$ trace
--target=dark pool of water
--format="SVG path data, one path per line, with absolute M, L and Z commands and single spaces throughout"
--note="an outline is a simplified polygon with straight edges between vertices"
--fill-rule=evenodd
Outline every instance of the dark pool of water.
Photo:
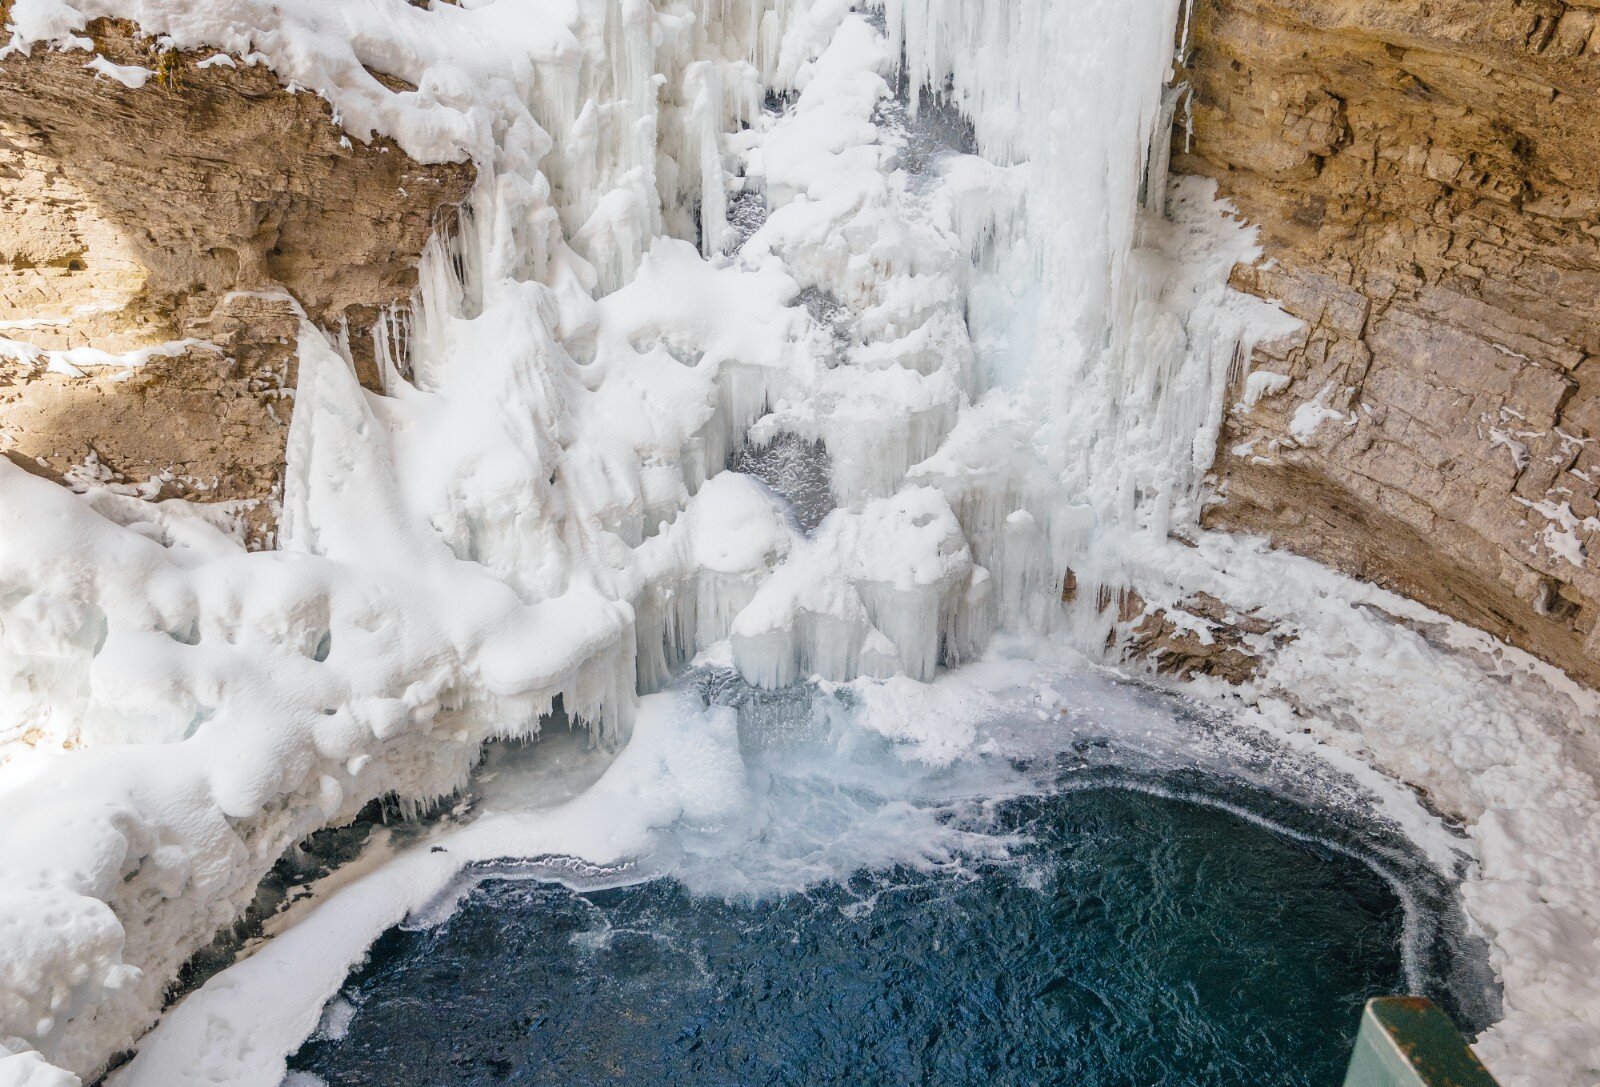
M 1212 806 L 1121 788 L 1096 787 L 1005 803 L 996 816 L 995 833 L 1022 836 L 1010 858 L 928 873 L 899 869 L 764 902 L 734 903 L 692 895 L 670 879 L 585 893 L 531 880 L 492 879 L 481 884 L 449 922 L 430 930 L 391 930 L 342 993 L 357 1011 L 341 1037 L 309 1040 L 290 1064 L 336 1085 L 451 1084 L 823 1085 L 1337 1085 L 1365 997 L 1406 990 L 1400 951 L 1405 916 L 1395 890 L 1366 865 L 1339 851 L 1301 841 Z

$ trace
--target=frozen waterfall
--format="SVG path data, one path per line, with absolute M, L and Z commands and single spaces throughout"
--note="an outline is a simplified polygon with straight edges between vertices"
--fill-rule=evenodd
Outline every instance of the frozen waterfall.
M 169 502 L 138 535 L 19 471 L 4 470 L 5 684 L 0 696 L 12 719 L 91 749 L 11 796 L 2 909 L 19 930 L 5 968 L 0 1034 L 84 1073 L 143 1030 L 180 963 L 240 910 L 266 867 L 296 839 L 386 793 L 423 800 L 458 787 L 488 736 L 532 734 L 557 699 L 604 744 L 625 739 L 638 702 L 698 654 L 725 654 L 753 684 L 932 675 L 981 654 L 996 627 L 1055 628 L 1065 569 L 1085 566 L 1100 527 L 1164 529 L 1190 516 L 1224 377 L 1249 323 L 1216 277 L 1249 240 L 1197 198 L 1179 226 L 1159 216 L 1164 177 L 1145 177 L 1173 49 L 1177 2 L 889 3 L 878 13 L 835 0 L 592 0 L 452 6 L 139 0 L 17 0 L 11 16 L 21 41 L 66 42 L 88 17 L 122 14 L 174 42 L 264 57 L 283 79 L 324 93 L 352 132 L 384 131 L 421 159 L 471 154 L 480 176 L 470 202 L 426 252 L 414 305 L 383 319 L 376 335 L 384 395 L 363 391 L 337 338 L 303 325 L 280 553 L 247 555 Z M 727 465 L 785 441 L 823 458 L 829 514 L 807 531 L 781 495 Z M 907 167 L 920 108 L 956 109 L 974 125 L 977 154 L 945 153 Z M 1198 276 L 1179 250 L 1199 238 L 1221 256 Z M 369 67 L 400 75 L 419 90 L 396 94 L 365 75 Z M 27 917 L 68 918 L 47 938 Z M 67 844 L 49 828 L 82 826 Z

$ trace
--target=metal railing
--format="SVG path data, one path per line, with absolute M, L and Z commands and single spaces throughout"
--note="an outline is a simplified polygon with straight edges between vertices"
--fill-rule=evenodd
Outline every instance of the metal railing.
M 1449 1016 L 1430 1000 L 1418 997 L 1384 997 L 1367 1001 L 1343 1087 L 1497 1087 L 1497 1083 L 1469 1047 Z

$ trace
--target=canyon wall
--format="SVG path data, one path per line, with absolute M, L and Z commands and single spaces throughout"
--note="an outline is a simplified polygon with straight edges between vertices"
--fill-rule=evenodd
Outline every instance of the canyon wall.
M 463 200 L 474 179 L 470 165 L 419 165 L 387 140 L 359 143 L 339 128 L 322 98 L 281 86 L 271 72 L 242 58 L 169 50 L 125 23 L 101 19 L 88 28 L 94 51 L 35 49 L 0 58 L 0 452 L 27 469 L 58 481 L 105 484 L 143 498 L 224 503 L 256 546 L 270 543 L 295 379 L 295 344 L 302 312 L 328 330 L 348 329 L 353 359 L 368 385 L 377 383 L 369 334 L 382 309 L 408 301 L 418 257 L 443 210 Z
M 1282 545 L 1396 590 L 1537 654 L 1590 684 L 1600 682 L 1600 566 L 1590 551 L 1600 532 L 1600 47 L 1600 0 L 1195 0 L 1179 79 L 1187 83 L 1174 126 L 1174 169 L 1212 177 L 1243 217 L 1260 226 L 1265 260 L 1234 272 L 1236 287 L 1273 300 L 1307 323 L 1302 334 L 1261 347 L 1226 419 L 1214 479 L 1220 498 L 1205 515 L 1208 526 L 1266 535 Z

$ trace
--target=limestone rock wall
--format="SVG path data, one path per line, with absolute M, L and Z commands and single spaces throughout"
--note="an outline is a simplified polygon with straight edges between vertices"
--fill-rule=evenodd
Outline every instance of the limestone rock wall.
M 359 144 L 337 128 L 323 99 L 283 88 L 269 70 L 233 58 L 165 50 L 130 24 L 102 19 L 87 28 L 96 51 L 39 49 L 0 58 L 0 452 L 32 471 L 56 479 L 100 478 L 144 497 L 236 502 L 249 513 L 255 543 L 271 542 L 270 499 L 280 485 L 300 308 L 330 331 L 349 326 L 357 366 L 369 384 L 376 380 L 366 336 L 381 310 L 408 300 L 419 253 L 447 209 L 463 201 L 474 177 L 470 165 L 419 165 L 387 141 Z M 133 368 L 103 357 L 158 347 Z
M 1600 50 L 1600 0 L 1195 0 L 1175 135 L 1175 170 L 1211 176 L 1244 217 L 1260 226 L 1267 260 L 1234 273 L 1237 287 L 1276 300 L 1308 324 L 1304 333 L 1260 349 L 1225 426 L 1215 474 L 1222 500 L 1208 510 L 1207 524 L 1254 533 L 1405 593 L 1535 653 L 1591 684 L 1600 682 Z

